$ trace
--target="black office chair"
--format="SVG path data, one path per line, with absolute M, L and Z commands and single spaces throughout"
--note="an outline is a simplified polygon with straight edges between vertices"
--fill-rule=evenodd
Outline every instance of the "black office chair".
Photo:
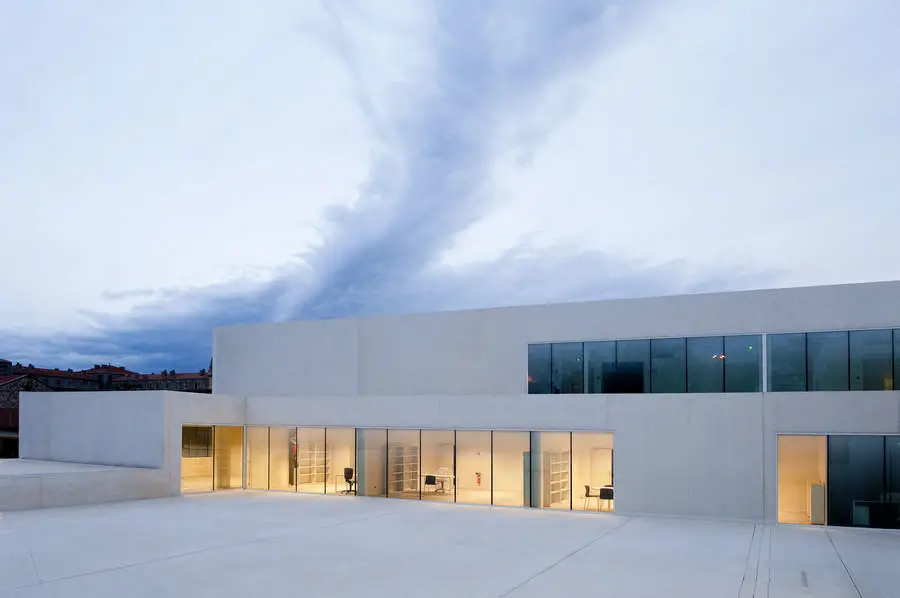
M 433 494 L 437 492 L 437 479 L 435 475 L 425 475 L 424 485 L 423 489 L 427 489 L 427 487 L 431 486 L 433 490 Z
M 354 478 L 354 469 L 347 466 L 344 470 L 344 480 L 347 485 L 347 489 L 341 492 L 344 494 L 355 494 L 357 493 L 355 488 L 356 482 Z
M 607 502 L 607 510 L 609 510 L 610 504 L 614 499 L 614 487 L 604 487 L 599 489 L 598 502 L 598 509 L 599 507 L 599 500 L 603 500 Z
M 600 494 L 592 494 L 591 488 L 589 484 L 584 485 L 585 490 L 584 495 L 584 501 L 583 510 L 588 510 L 590 503 L 590 499 L 595 498 L 597 499 L 597 509 L 599 512 L 600 504 Z

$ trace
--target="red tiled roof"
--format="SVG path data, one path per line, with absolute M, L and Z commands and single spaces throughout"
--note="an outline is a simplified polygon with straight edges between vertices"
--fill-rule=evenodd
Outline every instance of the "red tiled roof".
M 94 380 L 96 376 L 86 373 L 42 368 L 38 368 L 23 366 L 13 366 L 14 373 L 21 375 L 27 374 L 37 376 L 63 377 L 63 378 L 87 380 Z
M 12 376 L 0 376 L 0 385 L 16 380 L 24 376 L 22 375 L 14 375 Z
M 187 373 L 163 374 L 157 373 L 155 374 L 133 374 L 117 378 L 117 381 L 127 381 L 131 380 L 140 381 L 154 381 L 177 380 L 184 380 L 205 379 L 210 377 L 210 373 Z

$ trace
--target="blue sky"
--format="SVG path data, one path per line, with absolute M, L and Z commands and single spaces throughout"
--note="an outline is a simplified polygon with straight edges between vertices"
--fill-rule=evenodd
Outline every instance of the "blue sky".
M 0 2 L 0 207 L 4 264 L 0 300 L 0 356 L 44 366 L 79 367 L 107 360 L 143 370 L 198 369 L 209 363 L 212 327 L 226 324 L 701 291 L 899 279 L 900 115 L 900 5 L 892 1 L 756 0 L 604 3 L 598 0 L 463 2 L 426 1 L 84 2 Z

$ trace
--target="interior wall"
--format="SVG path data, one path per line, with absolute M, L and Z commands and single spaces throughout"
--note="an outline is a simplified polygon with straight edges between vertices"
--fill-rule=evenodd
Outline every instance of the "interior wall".
M 811 485 L 820 485 L 824 487 L 826 483 L 826 473 L 827 437 L 810 435 L 779 435 L 777 441 L 778 471 L 777 497 L 778 501 L 778 521 L 784 523 L 807 524 L 811 523 L 810 503 L 812 490 Z

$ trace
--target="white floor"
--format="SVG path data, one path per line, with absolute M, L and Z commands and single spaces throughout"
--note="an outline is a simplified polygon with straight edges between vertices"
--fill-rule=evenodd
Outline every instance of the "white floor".
M 164 597 L 347 596 L 512 597 L 613 596 L 618 598 L 666 596 L 699 598 L 748 597 L 900 597 L 900 532 L 816 528 L 658 518 L 631 518 L 609 514 L 553 512 L 512 508 L 495 508 L 385 499 L 269 493 L 237 492 L 91 506 L 0 513 L 0 597 L 92 596 Z

